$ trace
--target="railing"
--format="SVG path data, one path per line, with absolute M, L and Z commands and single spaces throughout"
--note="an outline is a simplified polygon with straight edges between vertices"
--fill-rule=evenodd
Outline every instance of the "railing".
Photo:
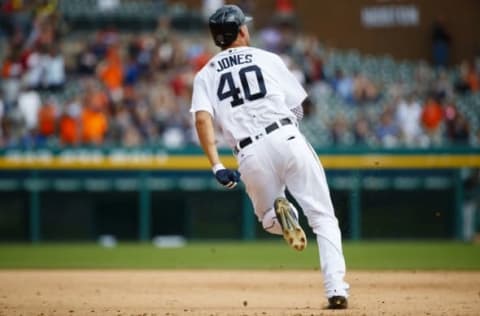
M 138 239 L 144 241 L 151 237 L 150 225 L 151 215 L 151 191 L 181 190 L 186 191 L 209 190 L 222 190 L 211 175 L 210 168 L 207 160 L 198 148 L 188 148 L 176 151 L 169 151 L 159 148 L 128 149 L 118 148 L 101 149 L 89 148 L 77 148 L 75 149 L 47 149 L 29 150 L 9 149 L 0 151 L 0 191 L 28 191 L 29 227 L 29 239 L 34 242 L 41 240 L 41 192 L 51 190 L 61 193 L 80 191 L 94 192 L 111 191 L 134 191 L 138 193 Z M 362 238 L 361 224 L 362 220 L 361 202 L 363 189 L 370 190 L 386 189 L 401 190 L 415 190 L 421 188 L 432 190 L 452 188 L 455 196 L 453 231 L 455 239 L 463 239 L 463 216 L 462 207 L 465 194 L 462 181 L 461 171 L 466 168 L 480 168 L 480 148 L 451 148 L 444 149 L 414 150 L 365 150 L 365 148 L 333 149 L 324 148 L 317 151 L 326 170 L 330 187 L 335 190 L 345 190 L 349 192 L 348 220 L 350 229 L 348 238 L 355 240 Z M 242 239 L 255 239 L 255 218 L 246 194 L 239 190 L 243 194 L 242 219 Z M 221 158 L 226 166 L 236 168 L 235 158 L 227 151 L 223 151 Z

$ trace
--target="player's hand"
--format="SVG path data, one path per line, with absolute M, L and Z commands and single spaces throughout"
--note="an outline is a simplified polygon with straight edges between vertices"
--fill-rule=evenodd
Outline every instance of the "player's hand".
M 240 174 L 238 171 L 234 171 L 227 169 L 220 169 L 222 170 L 218 170 L 215 174 L 215 176 L 218 182 L 224 186 L 229 189 L 233 189 L 237 184 L 240 180 Z
M 215 166 L 213 169 L 215 177 L 218 182 L 224 186 L 229 189 L 233 189 L 237 184 L 240 180 L 240 173 L 237 171 L 233 171 L 229 169 L 227 169 L 222 166 Z

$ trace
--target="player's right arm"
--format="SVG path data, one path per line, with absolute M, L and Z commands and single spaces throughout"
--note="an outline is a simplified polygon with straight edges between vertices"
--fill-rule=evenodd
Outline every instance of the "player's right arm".
M 201 146 L 207 156 L 212 168 L 212 170 L 218 182 L 224 186 L 230 189 L 234 188 L 240 179 L 240 175 L 238 171 L 233 171 L 224 167 L 219 158 L 218 151 L 215 140 L 215 136 L 212 117 L 207 111 L 197 111 L 195 114 L 195 125 Z
M 216 144 L 214 124 L 213 123 L 213 108 L 212 108 L 205 83 L 201 76 L 197 75 L 194 82 L 194 87 L 193 91 L 191 112 L 194 112 L 195 127 L 201 146 L 207 157 L 212 167 L 212 170 L 218 182 L 224 186 L 230 189 L 236 186 L 240 179 L 240 175 L 237 171 L 233 171 L 224 167 L 220 160 Z
M 210 163 L 212 167 L 216 165 L 221 164 L 219 157 L 217 148 L 215 140 L 215 136 L 212 117 L 209 112 L 205 111 L 196 111 L 195 114 L 195 126 L 199 139 L 201 146 L 203 150 L 207 156 Z

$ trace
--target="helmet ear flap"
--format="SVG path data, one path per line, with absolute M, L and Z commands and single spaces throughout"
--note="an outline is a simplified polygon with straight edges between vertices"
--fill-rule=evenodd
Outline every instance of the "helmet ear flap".
M 235 41 L 238 35 L 240 26 L 233 22 L 228 22 L 223 24 L 211 23 L 209 24 L 211 33 L 214 41 L 216 45 L 220 47 L 224 47 L 229 45 Z
M 247 19 L 239 7 L 234 5 L 225 5 L 217 10 L 209 19 L 209 27 L 214 41 L 216 45 L 222 48 L 228 46 L 235 41 L 238 35 L 241 25 L 245 24 L 245 22 L 251 20 L 250 16 Z
M 221 34 L 217 34 L 216 33 L 215 38 L 214 40 L 217 45 L 220 44 L 222 44 L 223 45 L 225 41 L 224 40 L 224 36 Z

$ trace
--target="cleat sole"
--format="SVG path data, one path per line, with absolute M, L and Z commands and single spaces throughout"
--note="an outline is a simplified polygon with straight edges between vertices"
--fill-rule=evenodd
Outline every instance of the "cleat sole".
M 301 251 L 305 249 L 307 245 L 307 239 L 305 234 L 303 230 L 292 216 L 290 209 L 290 205 L 288 201 L 284 198 L 279 198 L 275 200 L 274 206 L 277 217 L 283 229 L 283 236 L 288 245 L 297 251 Z

